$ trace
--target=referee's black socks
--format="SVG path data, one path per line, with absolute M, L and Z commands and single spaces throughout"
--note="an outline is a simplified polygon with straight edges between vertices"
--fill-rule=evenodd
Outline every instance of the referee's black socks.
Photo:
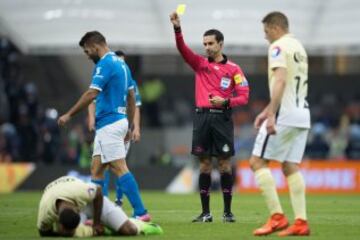
M 233 184 L 233 178 L 232 173 L 231 173 L 226 172 L 221 174 L 221 186 L 223 194 L 224 204 L 224 213 L 230 213 L 231 211 L 232 192 Z
M 199 178 L 199 185 L 200 195 L 202 207 L 202 212 L 205 213 L 210 213 L 209 205 L 210 197 L 211 176 L 211 174 L 204 173 L 200 173 Z

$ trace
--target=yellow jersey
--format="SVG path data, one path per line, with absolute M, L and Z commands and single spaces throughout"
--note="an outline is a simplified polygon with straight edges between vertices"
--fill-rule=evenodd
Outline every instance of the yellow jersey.
M 56 232 L 59 220 L 59 218 L 56 207 L 56 200 L 62 200 L 73 203 L 77 207 L 79 211 L 83 210 L 85 206 L 93 201 L 95 197 L 97 188 L 95 184 L 91 183 L 86 183 L 76 178 L 68 176 L 64 176 L 57 179 L 47 185 L 45 189 L 42 197 L 40 201 L 38 214 L 37 225 L 37 229 L 45 231 L 52 230 Z M 79 225 L 75 232 L 75 236 L 81 237 L 82 236 L 92 236 L 92 227 L 86 226 L 79 224 Z
M 301 43 L 291 34 L 286 34 L 272 43 L 269 48 L 268 53 L 268 77 L 270 93 L 270 96 L 272 96 L 273 85 L 275 81 L 274 74 L 274 70 L 279 67 L 286 68 L 287 72 L 286 86 L 281 100 L 281 104 L 278 111 L 276 123 L 283 125 L 304 128 L 310 128 L 310 116 L 309 105 L 307 101 L 308 89 L 308 58 L 305 50 Z

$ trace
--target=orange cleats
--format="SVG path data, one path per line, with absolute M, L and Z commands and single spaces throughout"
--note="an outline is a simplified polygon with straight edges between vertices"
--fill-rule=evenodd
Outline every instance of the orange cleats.
M 306 220 L 298 219 L 296 219 L 294 224 L 292 225 L 286 229 L 278 233 L 278 236 L 282 237 L 291 236 L 306 236 L 310 235 L 310 230 L 308 224 Z
M 287 228 L 289 224 L 288 225 L 288 221 L 284 214 L 276 213 L 269 218 L 266 224 L 259 228 L 254 231 L 253 234 L 256 236 L 264 236 L 283 229 Z

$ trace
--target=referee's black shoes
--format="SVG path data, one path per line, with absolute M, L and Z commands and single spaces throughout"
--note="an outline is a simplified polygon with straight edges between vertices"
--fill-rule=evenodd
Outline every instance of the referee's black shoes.
M 236 221 L 235 218 L 235 216 L 230 212 L 226 213 L 224 213 L 223 218 L 223 222 L 225 223 L 229 222 L 227 223 L 232 223 Z
M 213 220 L 213 218 L 211 214 L 209 213 L 201 213 L 199 216 L 192 220 L 193 223 L 198 222 L 212 222 Z

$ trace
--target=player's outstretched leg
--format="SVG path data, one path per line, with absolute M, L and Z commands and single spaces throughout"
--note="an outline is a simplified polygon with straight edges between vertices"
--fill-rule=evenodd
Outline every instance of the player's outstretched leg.
M 129 218 L 126 222 L 122 224 L 122 225 L 117 231 L 109 230 L 110 231 L 107 235 L 111 236 L 116 235 L 130 236 L 143 235 L 159 235 L 163 234 L 163 231 L 161 227 L 157 224 L 150 222 L 144 222 L 138 219 L 133 218 Z
M 150 216 L 145 208 L 141 198 L 138 185 L 133 175 L 129 172 L 123 175 L 118 177 L 117 182 L 117 187 L 121 189 L 124 194 L 126 195 L 134 210 L 133 217 L 138 218 L 143 221 L 150 221 L 151 217 Z
M 134 177 L 128 169 L 126 164 L 125 159 L 122 159 L 111 162 L 111 170 L 115 173 L 117 177 L 116 188 L 120 188 L 125 195 L 128 199 L 134 210 L 133 217 L 137 218 L 143 221 L 150 221 L 151 217 L 145 208 L 141 198 L 138 185 Z
M 112 235 L 123 235 L 127 236 L 142 235 L 159 235 L 163 233 L 162 229 L 159 225 L 152 223 L 148 222 L 144 222 L 138 219 L 128 218 L 126 214 L 121 207 L 117 206 L 108 199 L 109 198 L 103 197 L 103 207 L 102 211 L 101 220 L 102 224 L 112 231 Z
M 300 171 L 296 170 L 295 172 L 285 170 L 292 167 L 294 163 L 283 163 L 283 167 L 285 175 L 287 175 L 287 179 L 292 207 L 294 212 L 295 219 L 295 223 L 283 231 L 279 232 L 278 236 L 305 236 L 310 235 L 310 229 L 308 225 L 306 213 L 305 186 L 305 182 L 303 177 Z M 288 167 L 287 165 L 292 165 Z M 293 166 L 296 168 L 298 166 Z
M 159 235 L 163 234 L 163 231 L 161 227 L 157 224 L 150 222 L 145 222 L 138 219 L 132 218 L 128 219 L 135 225 L 136 225 L 137 229 L 138 229 L 137 234 L 144 235 Z
M 277 231 L 279 231 L 288 227 L 289 224 L 287 219 L 285 215 L 281 213 L 275 213 L 273 214 L 272 214 L 265 224 L 259 228 L 255 229 L 253 233 L 256 236 L 265 236 Z
M 117 182 L 115 182 L 116 190 L 116 198 L 115 202 L 118 206 L 122 206 L 123 202 L 122 197 L 123 199 L 123 192 L 121 188 L 117 186 Z M 130 141 L 126 142 L 125 143 L 125 154 L 127 158 L 130 149 L 131 143 Z
M 278 236 L 282 237 L 291 236 L 309 236 L 310 234 L 310 228 L 309 228 L 307 220 L 300 219 L 296 219 L 293 225 L 290 226 L 284 230 L 280 231 L 278 234 Z
M 254 236 L 260 236 L 267 235 L 280 230 L 285 229 L 288 225 L 288 221 L 283 212 L 276 189 L 275 181 L 272 175 L 270 170 L 267 166 L 264 160 L 256 156 L 252 156 L 250 160 L 250 165 L 254 172 L 255 178 L 262 193 L 265 199 L 266 204 L 271 215 L 267 222 L 261 227 L 253 231 Z

